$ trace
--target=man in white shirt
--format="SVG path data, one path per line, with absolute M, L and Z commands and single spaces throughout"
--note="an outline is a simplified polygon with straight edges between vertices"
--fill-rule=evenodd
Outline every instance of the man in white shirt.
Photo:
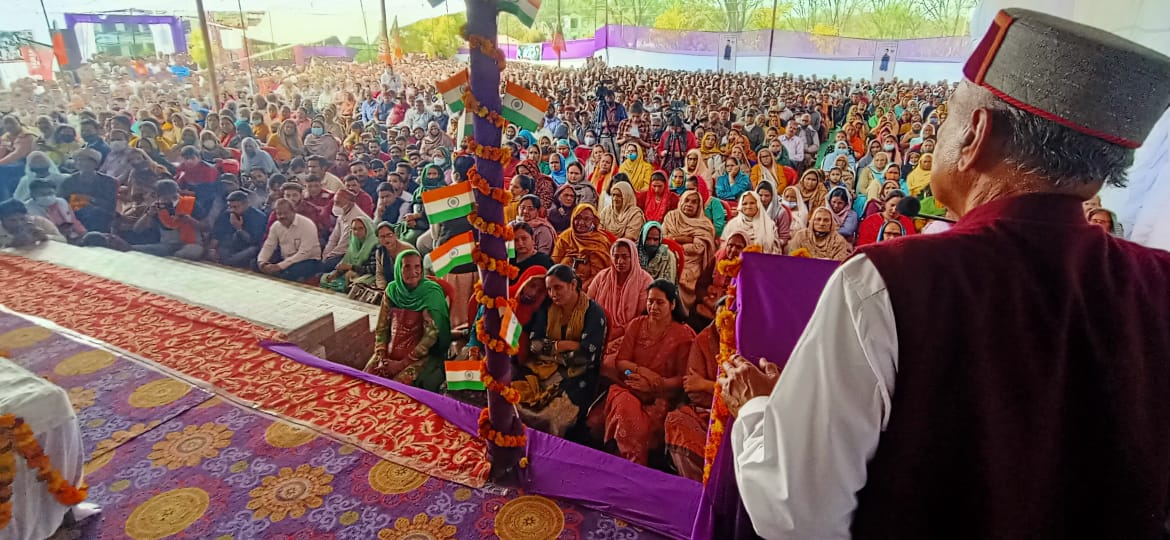
M 324 188 L 329 191 L 335 193 L 345 188 L 344 184 L 338 177 L 327 170 L 328 164 L 328 160 L 322 156 L 313 155 L 306 158 L 307 170 L 310 179 L 316 179 L 321 181 Z
M 320 273 L 321 252 L 316 225 L 308 217 L 298 214 L 290 201 L 282 198 L 275 202 L 274 209 L 277 219 L 272 225 L 257 257 L 258 266 L 261 272 L 291 281 L 300 281 Z M 273 256 L 278 246 L 281 253 L 281 260 L 273 262 Z
M 1120 184 L 1134 151 L 1170 103 L 1170 58 L 1094 28 L 1028 10 L 1002 10 L 964 69 L 965 79 L 948 103 L 949 118 L 939 131 L 931 187 L 936 199 L 961 219 L 948 233 L 906 237 L 865 247 L 834 272 L 783 371 L 735 358 L 720 379 L 726 404 L 736 419 L 730 438 L 739 490 L 755 531 L 765 538 L 1160 538 L 1165 536 L 1170 478 L 1170 416 L 1168 410 L 1170 350 L 1170 254 L 1120 240 L 1087 224 L 1080 204 L 1107 183 Z M 1086 81 L 1108 81 L 1139 74 L 1120 95 L 1109 84 L 1061 85 L 1073 71 Z M 1107 98 L 1122 102 L 1112 116 L 1093 117 L 1085 104 Z
M 790 159 L 798 166 L 797 168 L 803 171 L 803 166 L 807 163 L 806 154 L 806 148 L 804 139 L 798 132 L 798 127 L 795 121 L 790 121 L 786 124 L 785 133 L 777 137 L 786 150 Z
M 347 250 L 352 224 L 358 218 L 370 218 L 354 203 L 356 194 L 344 189 L 335 193 L 334 198 L 333 214 L 337 219 L 323 251 L 323 272 L 332 272 L 343 258 Z

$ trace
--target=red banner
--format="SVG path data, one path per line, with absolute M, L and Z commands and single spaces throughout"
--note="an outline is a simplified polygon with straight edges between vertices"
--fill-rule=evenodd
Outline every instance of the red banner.
M 22 46 L 21 53 L 27 66 L 30 77 L 48 81 L 53 79 L 53 69 L 54 53 L 52 49 L 46 47 L 32 46 Z

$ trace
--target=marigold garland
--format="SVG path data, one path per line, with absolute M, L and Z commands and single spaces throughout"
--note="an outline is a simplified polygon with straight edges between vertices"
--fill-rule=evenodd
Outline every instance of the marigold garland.
M 518 403 L 521 397 L 519 391 L 494 379 L 487 370 L 486 361 L 482 361 L 480 365 L 481 380 L 488 389 L 500 393 L 505 399 L 509 403 L 514 405 Z
M 515 240 L 514 231 L 511 226 L 488 222 L 478 215 L 478 213 L 473 210 L 467 217 L 468 221 L 477 229 L 487 234 L 504 240 L 505 242 Z
M 47 486 L 48 490 L 60 504 L 71 507 L 87 499 L 87 486 L 83 483 L 77 487 L 73 486 L 61 476 L 60 472 L 52 466 L 50 459 L 39 445 L 31 428 L 24 420 L 12 414 L 0 415 L 0 530 L 4 529 L 12 518 L 12 491 L 11 486 L 15 478 L 16 466 L 15 454 L 19 452 L 30 468 L 37 471 L 36 478 Z
M 472 137 L 467 137 L 466 140 L 469 152 L 480 158 L 498 162 L 505 167 L 511 160 L 511 152 L 506 149 L 499 147 L 484 146 L 477 142 Z
M 460 35 L 469 42 L 470 48 L 478 49 L 482 53 L 495 61 L 500 71 L 504 71 L 506 67 L 506 60 L 502 51 L 490 40 L 481 36 L 469 33 L 466 24 L 460 30 Z
M 504 277 L 510 280 L 515 280 L 519 274 L 519 269 L 507 261 L 502 259 L 495 259 L 482 252 L 477 245 L 472 248 L 472 258 L 474 263 L 482 269 L 499 274 Z
M 512 201 L 512 195 L 510 191 L 502 188 L 495 188 L 490 185 L 487 180 L 478 173 L 477 167 L 473 166 L 468 172 L 468 182 L 478 191 L 484 195 L 498 202 L 502 205 L 506 205 Z
M 487 120 L 503 131 L 511 123 L 501 115 L 490 110 L 479 102 L 469 89 L 465 89 L 461 96 L 464 103 L 465 109 L 482 118 Z
M 718 313 L 714 322 L 719 336 L 719 351 L 717 355 L 718 374 L 721 374 L 726 364 L 736 352 L 736 337 L 735 328 L 737 315 L 732 308 L 736 303 L 737 285 L 732 281 L 727 288 L 725 309 Z M 709 431 L 704 448 L 703 482 L 706 483 L 709 477 L 712 465 L 721 445 L 723 433 L 730 418 L 730 412 L 722 398 L 722 389 L 717 376 L 714 387 L 714 394 Z M 716 271 L 731 280 L 737 277 L 742 267 L 742 256 L 736 259 L 719 261 L 716 265 Z M 762 247 L 758 245 L 751 245 L 744 248 L 745 253 L 762 253 Z
M 479 432 L 478 434 L 480 438 L 493 442 L 496 446 L 510 448 L 522 448 L 526 446 L 526 437 L 524 434 L 516 435 L 509 435 L 501 433 L 491 427 L 490 414 L 488 407 L 481 410 L 478 422 Z
M 474 297 L 478 303 L 488 309 L 492 309 L 507 306 L 514 310 L 518 308 L 518 302 L 515 298 L 499 297 L 489 297 L 483 292 L 482 283 L 478 282 L 473 287 Z
M 518 350 L 502 340 L 488 334 L 485 328 L 484 318 L 480 318 L 476 323 L 475 327 L 477 338 L 488 348 L 494 351 L 511 356 L 517 354 Z

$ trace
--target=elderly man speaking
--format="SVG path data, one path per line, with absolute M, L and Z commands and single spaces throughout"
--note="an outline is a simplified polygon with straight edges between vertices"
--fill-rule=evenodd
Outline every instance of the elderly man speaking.
M 1106 184 L 1122 186 L 1135 149 L 1170 104 L 1170 58 L 1105 32 L 1040 13 L 1012 8 L 1000 13 L 966 65 L 938 138 L 930 186 L 937 200 L 961 219 L 948 233 L 905 237 L 864 248 L 834 273 L 782 374 L 764 360 L 759 367 L 737 357 L 723 378 L 724 398 L 738 418 L 731 436 L 741 497 L 757 532 L 767 538 L 1163 538 L 1170 500 L 1170 254 L 1123 241 L 1087 223 L 1080 204 Z

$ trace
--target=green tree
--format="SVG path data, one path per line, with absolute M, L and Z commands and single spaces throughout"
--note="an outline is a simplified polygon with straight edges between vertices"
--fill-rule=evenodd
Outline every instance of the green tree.
M 655 18 L 652 26 L 659 29 L 682 30 L 695 30 L 718 31 L 725 28 L 724 14 L 712 3 L 704 2 L 700 0 L 675 0 L 669 7 Z
M 422 20 L 401 28 L 403 50 L 407 53 L 423 53 L 431 57 L 449 57 L 454 55 L 465 42 L 460 35 L 460 29 L 466 22 L 466 13 L 460 12 Z
M 201 68 L 207 68 L 207 60 L 204 35 L 198 26 L 193 25 L 190 33 L 187 38 L 188 50 L 189 55 L 197 64 Z

